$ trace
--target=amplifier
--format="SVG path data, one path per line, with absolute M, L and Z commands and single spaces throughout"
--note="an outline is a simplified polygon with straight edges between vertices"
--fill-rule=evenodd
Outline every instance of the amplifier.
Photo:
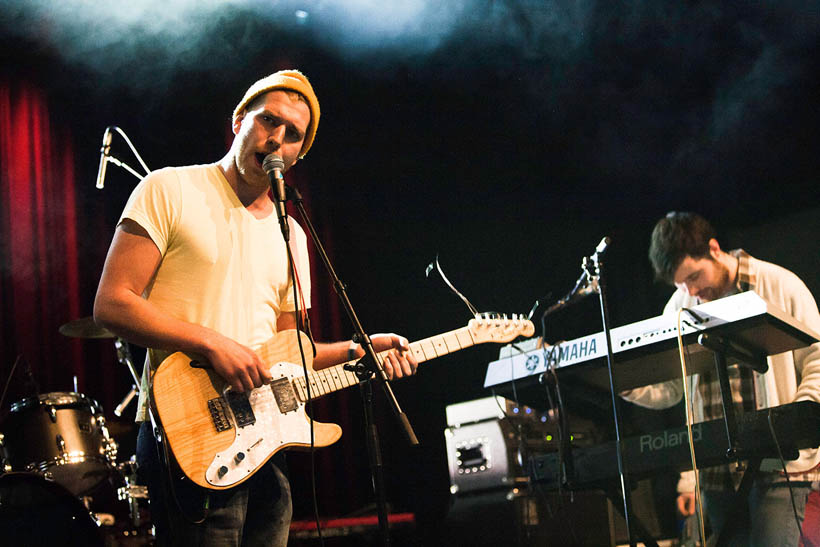
M 546 413 L 537 412 L 527 406 L 518 407 L 513 402 L 500 397 L 488 397 L 448 406 L 446 410 L 449 426 L 444 430 L 450 478 L 450 492 L 454 495 L 505 488 L 527 483 L 528 474 L 525 466 L 531 456 L 557 451 L 558 443 L 557 425 L 550 422 Z M 572 427 L 573 444 L 582 446 L 593 444 L 591 425 L 581 425 L 573 420 Z

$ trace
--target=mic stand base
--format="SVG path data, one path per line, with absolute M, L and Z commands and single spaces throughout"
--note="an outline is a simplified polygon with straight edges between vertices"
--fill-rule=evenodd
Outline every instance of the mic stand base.
M 359 386 L 364 408 L 364 413 L 366 433 L 366 440 L 374 492 L 376 496 L 379 526 L 382 543 L 385 547 L 390 546 L 389 524 L 387 508 L 386 491 L 384 483 L 384 468 L 380 446 L 378 430 L 374 418 L 374 408 L 372 384 L 371 378 L 360 382 Z

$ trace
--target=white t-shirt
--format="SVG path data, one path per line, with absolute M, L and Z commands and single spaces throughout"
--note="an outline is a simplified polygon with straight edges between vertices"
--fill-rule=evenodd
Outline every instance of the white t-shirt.
M 259 346 L 276 333 L 276 320 L 281 312 L 294 310 L 293 290 L 288 268 L 286 249 L 275 213 L 258 220 L 243 206 L 216 164 L 161 169 L 146 177 L 134 190 L 120 218 L 133 220 L 146 230 L 162 255 L 160 264 L 144 295 L 147 300 L 175 318 L 207 327 L 251 348 Z M 290 218 L 291 240 L 299 283 L 304 300 L 300 308 L 310 307 L 310 274 L 305 232 Z M 147 420 L 147 376 L 144 371 L 137 421 Z M 157 367 L 170 352 L 149 350 L 145 366 Z

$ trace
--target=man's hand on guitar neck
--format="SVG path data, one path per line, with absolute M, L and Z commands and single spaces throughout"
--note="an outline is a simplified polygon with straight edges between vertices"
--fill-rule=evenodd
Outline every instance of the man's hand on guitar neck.
M 383 351 L 391 350 L 383 361 L 383 366 L 386 374 L 389 379 L 399 378 L 412 375 L 416 372 L 418 365 L 416 358 L 409 349 L 409 343 L 405 337 L 392 333 L 378 333 L 370 336 L 371 341 L 375 352 L 379 353 Z M 357 358 L 364 356 L 364 350 L 356 343 L 355 354 L 350 356 Z

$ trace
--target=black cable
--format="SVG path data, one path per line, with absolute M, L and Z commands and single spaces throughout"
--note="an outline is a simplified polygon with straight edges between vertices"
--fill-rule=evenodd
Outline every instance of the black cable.
M 324 541 L 322 533 L 318 506 L 316 477 L 315 444 L 315 438 L 313 414 L 313 398 L 310 392 L 309 372 L 303 346 L 299 327 L 304 326 L 303 318 L 299 312 L 299 294 L 293 256 L 289 241 L 285 241 L 294 297 L 294 304 L 297 326 L 297 331 L 296 335 L 302 363 L 303 373 L 305 379 L 306 393 L 310 427 L 310 457 L 312 504 L 317 530 L 317 534 L 321 545 L 324 546 Z M 309 320 L 307 320 L 308 326 L 308 334 L 315 357 L 316 349 L 312 334 L 309 330 Z M 308 311 L 305 310 L 305 317 Z
M 767 415 L 767 421 L 772 439 L 775 444 L 788 489 L 789 489 L 791 503 L 795 520 L 801 540 L 801 545 L 808 545 L 808 544 L 802 530 L 802 526 L 797 511 L 794 499 L 795 495 L 786 468 L 786 464 L 781 449 L 780 444 L 777 438 L 772 419 L 772 409 L 769 407 Z
M 557 412 L 558 438 L 558 459 L 559 471 L 563 480 L 559 480 L 558 486 L 559 500 L 563 501 L 563 484 L 565 479 L 569 483 L 569 477 L 565 465 L 567 458 L 566 450 L 571 442 L 571 432 L 569 431 L 568 414 L 563 399 L 561 391 L 560 382 L 556 371 L 560 362 L 561 354 L 559 345 L 552 345 L 548 351 L 545 346 L 544 353 L 544 359 L 550 376 L 555 387 L 555 392 L 558 403 L 556 411 Z

